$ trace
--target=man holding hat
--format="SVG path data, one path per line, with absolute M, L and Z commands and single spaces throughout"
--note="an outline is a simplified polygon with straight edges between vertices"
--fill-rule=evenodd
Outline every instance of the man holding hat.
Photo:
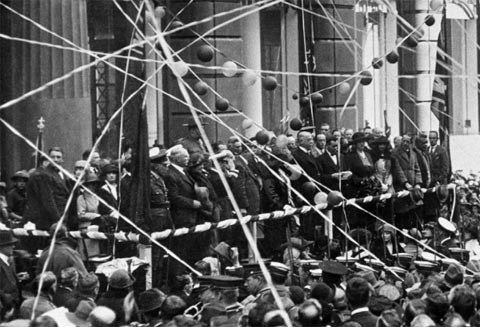
M 22 300 L 21 293 L 18 280 L 15 269 L 15 265 L 13 261 L 13 250 L 18 240 L 14 237 L 10 230 L 0 230 L 0 291 L 1 315 L 0 319 L 8 315 L 12 315 L 14 311 L 18 308 Z
M 207 152 L 200 134 L 199 128 L 197 126 L 194 119 L 190 118 L 187 122 L 182 125 L 188 128 L 188 136 L 180 139 L 179 142 L 189 153 L 191 155 L 195 153 L 205 154 L 209 152 Z M 202 126 L 207 125 L 200 116 L 199 118 Z
M 8 192 L 6 198 L 8 206 L 9 214 L 9 220 L 16 222 L 21 222 L 25 208 L 26 194 L 26 185 L 28 181 L 29 176 L 28 171 L 22 170 L 16 172 L 11 179 L 14 183 L 14 187 Z

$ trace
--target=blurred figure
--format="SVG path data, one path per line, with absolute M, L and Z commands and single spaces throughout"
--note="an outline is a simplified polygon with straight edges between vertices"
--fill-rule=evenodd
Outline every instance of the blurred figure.
M 18 224 L 22 221 L 25 208 L 26 200 L 26 187 L 29 177 L 28 171 L 22 170 L 17 172 L 13 175 L 11 179 L 14 184 L 13 188 L 7 193 L 6 198 L 7 203 L 9 212 L 8 217 L 10 221 L 14 224 Z

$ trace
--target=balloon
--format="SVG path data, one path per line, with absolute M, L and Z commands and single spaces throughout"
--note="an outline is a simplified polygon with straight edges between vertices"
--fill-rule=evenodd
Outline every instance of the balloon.
M 224 76 L 228 77 L 232 77 L 236 75 L 238 69 L 237 64 L 232 61 L 226 61 L 222 66 L 222 72 Z
M 242 75 L 242 82 L 243 82 L 245 86 L 251 86 L 255 84 L 258 78 L 257 74 L 254 71 L 250 70 L 246 70 Z
M 435 11 L 439 10 L 443 5 L 443 0 L 431 0 L 430 4 L 430 8 Z
M 269 142 L 270 138 L 268 134 L 265 131 L 261 130 L 259 131 L 258 131 L 255 137 L 255 138 L 260 145 L 265 145 Z
M 427 15 L 425 19 L 425 23 L 427 26 L 431 26 L 435 24 L 435 17 L 432 15 Z
M 319 92 L 315 92 L 310 95 L 310 100 L 311 98 L 312 103 L 317 104 L 322 102 L 323 100 L 323 95 L 320 93 Z
M 172 22 L 170 26 L 170 28 L 171 30 L 176 29 L 183 26 L 183 23 L 177 20 L 176 20 Z
M 292 99 L 295 100 L 299 99 L 298 98 L 298 93 L 297 95 L 296 93 L 292 95 Z
M 242 127 L 245 131 L 246 130 L 253 126 L 253 121 L 250 119 L 247 118 L 242 121 Z
M 343 201 L 344 198 L 341 192 L 337 191 L 332 191 L 328 194 L 327 199 L 328 205 L 335 206 L 339 204 Z
M 349 83 L 348 82 L 344 82 L 340 84 L 338 90 L 341 94 L 346 94 L 350 92 L 351 87 Z
M 208 90 L 208 86 L 205 82 L 201 81 L 198 81 L 198 82 L 194 84 L 193 89 L 198 95 L 204 95 L 206 94 Z
M 156 15 L 157 19 L 160 19 L 164 17 L 166 12 L 165 13 L 165 8 L 163 6 L 159 6 L 154 9 L 155 17 Z
M 386 57 L 386 59 L 389 63 L 393 64 L 397 63 L 399 59 L 399 55 L 397 51 L 396 50 L 392 50 Z
M 179 77 L 183 77 L 186 75 L 187 75 L 189 68 L 187 64 L 183 61 L 178 61 L 171 64 L 171 68 L 175 76 Z
M 217 110 L 222 111 L 226 111 L 229 107 L 229 101 L 227 99 L 223 98 L 218 98 L 216 101 L 215 105 Z
M 383 65 L 383 60 L 381 58 L 377 58 L 377 57 L 372 60 L 372 64 L 373 68 L 378 69 L 382 67 Z
M 310 98 L 307 96 L 301 96 L 299 102 L 301 106 L 308 106 L 310 103 Z
M 321 204 L 327 204 L 327 197 L 328 197 L 326 193 L 324 192 L 318 192 L 314 197 L 314 203 L 318 205 Z
M 314 183 L 309 181 L 307 182 L 305 182 L 302 186 L 302 192 L 307 198 L 309 197 L 313 197 L 315 193 L 317 190 Z
M 200 61 L 204 62 L 208 62 L 212 60 L 214 55 L 214 50 L 211 46 L 207 44 L 204 44 L 198 48 L 197 51 L 197 56 Z
M 275 143 L 277 147 L 281 148 L 285 148 L 287 146 L 288 142 L 288 137 L 286 135 L 282 134 L 279 134 L 276 139 L 276 143 Z
M 267 76 L 264 80 L 263 78 L 263 83 L 262 83 L 265 90 L 270 91 L 274 90 L 277 87 L 278 83 L 275 77 L 271 76 Z
M 361 75 L 360 73 L 361 78 L 360 83 L 365 86 L 371 84 L 373 77 L 370 71 L 362 71 Z
M 290 122 L 290 128 L 295 131 L 297 131 L 301 129 L 303 125 L 299 118 L 293 118 Z

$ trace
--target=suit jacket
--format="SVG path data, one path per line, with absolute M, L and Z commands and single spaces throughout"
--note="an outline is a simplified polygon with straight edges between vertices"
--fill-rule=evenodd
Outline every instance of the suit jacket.
M 180 138 L 179 144 L 181 144 L 189 153 L 191 155 L 195 153 L 203 154 L 205 153 L 205 149 L 201 143 L 199 142 L 203 142 L 201 139 L 197 140 L 192 138 L 188 136 L 181 139 Z
M 297 148 L 292 154 L 295 160 L 301 167 L 305 172 L 307 174 L 313 179 L 320 182 L 320 168 L 317 162 L 314 157 L 310 154 L 299 148 Z M 296 184 L 301 185 L 309 180 L 304 175 L 302 177 L 298 179 Z
M 447 184 L 448 182 L 450 170 L 450 165 L 448 155 L 446 149 L 441 146 L 442 145 L 437 145 L 432 153 L 429 148 L 430 164 L 430 168 L 432 180 L 432 187 L 437 181 L 441 184 Z
M 337 154 L 337 164 L 333 161 L 328 151 L 326 151 L 316 159 L 320 167 L 321 171 L 321 183 L 333 190 L 339 190 L 338 178 L 333 178 L 331 174 L 337 173 L 342 170 L 338 167 L 339 158 Z M 340 162 L 344 159 L 340 158 Z
M 98 188 L 97 195 L 110 205 L 110 206 L 114 208 L 118 208 L 118 197 L 120 194 L 118 184 L 117 187 L 117 198 L 115 198 L 113 194 L 106 183 L 105 183 L 99 189 Z M 107 215 L 111 213 L 112 211 L 109 207 L 105 206 L 102 202 L 99 205 L 99 213 L 103 215 Z
M 248 165 L 248 161 L 244 158 L 236 155 L 235 162 L 235 167 L 239 172 L 238 177 L 234 181 L 235 186 L 233 191 L 235 198 L 238 202 L 239 208 L 245 208 L 249 214 L 258 214 L 260 210 L 260 185 L 258 180 L 258 176 L 252 171 Z
M 13 261 L 10 266 L 6 264 L 0 258 L 0 301 L 5 312 L 9 310 L 14 307 L 18 307 L 21 302 L 21 295 L 18 280 L 16 276 L 15 265 L 14 267 Z
M 194 182 L 188 175 L 181 172 L 171 164 L 168 169 L 168 173 L 164 181 L 168 191 L 168 197 L 171 206 L 170 211 L 175 228 L 186 227 L 192 227 L 197 223 L 198 217 L 198 212 L 193 205 L 193 201 L 197 200 L 194 186 Z
M 417 184 L 422 185 L 422 181 L 423 182 L 419 164 L 418 164 L 416 152 L 411 149 L 409 153 L 400 147 L 392 153 L 393 168 L 392 172 L 393 178 L 393 184 L 396 191 L 405 190 L 405 184 L 407 182 L 413 186 Z
M 362 185 L 363 181 L 375 175 L 375 167 L 370 153 L 366 151 L 364 152 L 371 165 L 364 165 L 360 156 L 356 150 L 345 155 L 342 166 L 342 170 L 348 170 L 352 172 L 352 176 L 346 189 L 345 195 L 348 197 L 353 197 L 366 196 L 365 189 L 365 185 Z
M 372 314 L 372 313 L 368 311 L 364 311 L 358 313 L 352 314 L 350 320 L 357 322 L 363 327 L 375 327 L 378 319 L 378 317 Z
M 24 214 L 24 221 L 30 221 L 36 224 L 37 229 L 48 230 L 50 226 L 58 221 L 64 212 L 70 192 L 70 184 L 66 179 L 62 179 L 56 170 L 49 165 L 46 169 L 39 168 L 31 175 L 27 184 L 26 197 L 26 206 Z
M 429 161 L 430 159 L 428 155 L 417 148 L 413 148 L 417 156 L 417 159 L 419 166 L 422 178 L 422 187 L 430 187 L 431 183 L 431 181 L 430 162 Z

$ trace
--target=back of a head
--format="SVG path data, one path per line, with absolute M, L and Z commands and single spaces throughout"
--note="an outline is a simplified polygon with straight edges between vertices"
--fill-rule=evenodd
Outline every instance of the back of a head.
M 393 309 L 389 310 L 385 310 L 380 316 L 377 325 L 379 327 L 401 327 L 403 322 L 399 315 L 397 311 Z
M 358 322 L 350 320 L 348 320 L 339 325 L 339 327 L 362 327 L 362 325 Z
M 175 316 L 184 312 L 187 307 L 185 301 L 181 298 L 177 296 L 173 295 L 171 295 L 166 298 L 161 307 L 162 316 L 166 319 L 169 320 L 173 318 Z
M 470 320 L 471 317 L 475 314 L 476 306 L 476 296 L 473 290 L 469 286 L 465 285 L 458 285 L 452 289 L 449 296 L 451 305 L 455 312 L 459 314 L 466 321 Z
M 410 327 L 434 327 L 436 326 L 435 322 L 427 315 L 425 314 L 421 314 L 415 317 L 410 325 Z
M 77 269 L 74 267 L 68 267 L 63 269 L 62 268 L 60 275 L 60 283 L 58 284 L 68 287 L 74 288 L 77 286 L 79 275 Z
M 59 327 L 57 323 L 52 317 L 44 315 L 37 317 L 32 321 L 30 323 L 30 327 Z
M 266 313 L 263 320 L 263 326 L 266 327 L 274 327 L 285 326 L 286 324 L 282 316 L 282 312 L 279 310 L 274 310 Z
M 426 303 L 421 299 L 413 299 L 408 302 L 408 303 L 405 309 L 403 318 L 405 322 L 407 325 L 417 316 L 425 313 L 426 305 Z
M 454 314 L 450 314 L 445 320 L 445 321 L 443 325 L 445 327 L 464 327 L 466 326 L 466 322 L 463 319 L 459 314 L 453 313 Z
M 67 236 L 68 231 L 67 227 L 63 224 L 62 223 L 56 235 L 56 238 L 59 239 Z M 50 235 L 53 235 L 56 229 L 58 224 L 56 223 L 52 225 L 49 230 Z
M 297 286 L 290 286 L 289 289 L 290 297 L 294 304 L 297 305 L 298 305 L 304 302 L 305 300 L 305 293 L 301 287 Z
M 116 315 L 114 311 L 104 306 L 99 306 L 94 309 L 93 309 L 88 318 L 88 320 L 90 323 L 91 327 L 111 327 L 115 323 Z
M 208 262 L 201 260 L 199 261 L 197 261 L 194 265 L 195 270 L 199 271 L 202 275 L 211 275 L 211 266 Z
M 321 300 L 328 302 L 332 302 L 334 294 L 333 293 L 332 289 L 326 284 L 322 282 L 319 282 L 314 285 L 311 291 L 310 295 L 311 297 L 320 301 Z
M 480 327 L 480 311 L 479 309 L 470 320 L 470 326 L 473 327 Z
M 426 306 L 425 313 L 430 317 L 436 322 L 440 322 L 444 318 L 448 311 L 450 306 L 447 297 L 442 293 L 434 293 L 436 294 L 429 295 L 426 299 Z
M 356 308 L 363 307 L 367 305 L 369 300 L 370 290 L 368 282 L 364 279 L 359 277 L 353 277 L 348 281 L 347 286 L 346 293 L 347 299 L 352 308 Z
M 276 306 L 272 304 L 267 302 L 261 301 L 250 310 L 248 314 L 248 325 L 254 327 L 262 326 L 264 317 L 267 312 L 272 311 L 276 309 Z
M 315 299 L 309 299 L 302 304 L 299 308 L 298 315 L 298 320 L 302 326 L 307 327 L 320 326 L 322 319 L 322 307 L 320 303 Z

